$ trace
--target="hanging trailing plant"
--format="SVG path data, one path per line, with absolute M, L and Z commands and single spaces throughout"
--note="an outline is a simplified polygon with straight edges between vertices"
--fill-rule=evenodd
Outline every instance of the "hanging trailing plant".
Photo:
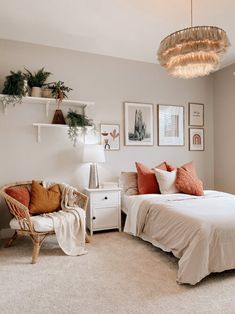
M 83 114 L 79 114 L 76 110 L 74 111 L 70 109 L 68 112 L 66 119 L 66 121 L 69 126 L 68 135 L 74 146 L 76 146 L 78 137 L 82 130 L 83 133 L 86 132 L 86 127 L 89 126 L 93 126 L 94 128 L 94 124 L 92 120 L 88 118 Z
M 25 83 L 25 74 L 22 73 L 22 71 L 14 72 L 15 71 L 10 71 L 10 75 L 6 76 L 5 82 L 4 83 L 4 87 L 1 93 L 7 96 L 1 97 L 0 101 L 4 108 L 5 110 L 9 104 L 13 104 L 14 105 L 17 103 L 21 103 L 22 101 L 22 96 L 24 96 L 25 90 L 24 91 Z

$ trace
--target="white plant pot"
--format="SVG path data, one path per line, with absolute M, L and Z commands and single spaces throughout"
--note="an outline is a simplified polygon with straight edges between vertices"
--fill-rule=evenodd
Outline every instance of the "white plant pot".
M 42 92 L 40 87 L 32 87 L 31 94 L 32 97 L 41 97 L 41 94 Z

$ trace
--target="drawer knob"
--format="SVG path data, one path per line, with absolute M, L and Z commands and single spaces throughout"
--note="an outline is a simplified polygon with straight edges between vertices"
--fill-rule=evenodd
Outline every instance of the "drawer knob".
M 103 198 L 106 200 L 109 198 L 106 196 Z
M 91 218 L 94 220 L 97 218 L 94 216 Z

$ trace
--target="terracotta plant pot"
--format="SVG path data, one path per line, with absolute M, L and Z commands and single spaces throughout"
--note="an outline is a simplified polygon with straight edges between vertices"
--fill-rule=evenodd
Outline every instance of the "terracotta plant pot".
M 65 119 L 61 110 L 60 109 L 56 109 L 58 110 L 55 110 L 55 112 L 52 122 L 52 124 L 61 124 L 65 125 L 66 123 Z
M 41 93 L 42 91 L 40 87 L 32 87 L 31 94 L 32 97 L 41 97 Z

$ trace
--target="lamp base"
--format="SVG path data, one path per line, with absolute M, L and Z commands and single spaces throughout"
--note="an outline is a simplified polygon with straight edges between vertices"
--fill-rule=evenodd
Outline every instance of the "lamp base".
M 99 183 L 98 174 L 97 165 L 95 163 L 90 165 L 90 170 L 89 187 L 90 189 L 94 189 L 99 188 Z

